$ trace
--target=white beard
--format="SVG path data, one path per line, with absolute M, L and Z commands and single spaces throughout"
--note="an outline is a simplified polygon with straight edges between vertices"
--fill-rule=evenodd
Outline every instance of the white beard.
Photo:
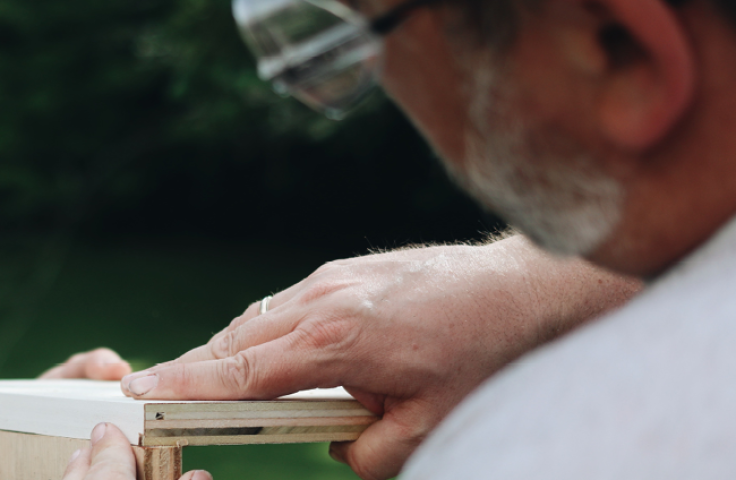
M 594 158 L 557 133 L 542 132 L 526 127 L 508 112 L 512 109 L 492 104 L 492 97 L 504 98 L 494 74 L 483 67 L 480 74 L 476 69 L 470 116 L 473 127 L 466 134 L 466 153 L 463 168 L 447 164 L 451 173 L 468 192 L 487 208 L 495 212 L 543 248 L 555 254 L 582 256 L 592 253 L 610 236 L 621 217 L 623 189 L 619 183 L 596 168 Z

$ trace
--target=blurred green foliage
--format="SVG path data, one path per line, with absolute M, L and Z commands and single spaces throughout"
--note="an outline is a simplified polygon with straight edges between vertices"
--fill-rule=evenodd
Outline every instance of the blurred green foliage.
M 61 4 L 52 0 L 3 0 L 0 11 L 0 228 L 6 230 L 49 230 L 49 226 L 72 225 L 91 233 L 142 232 L 199 232 L 228 237 L 278 239 L 298 233 L 301 242 L 342 244 L 367 237 L 376 242 L 468 237 L 483 229 L 476 209 L 448 185 L 443 172 L 407 121 L 380 95 L 376 95 L 349 121 L 338 123 L 326 119 L 291 100 L 281 99 L 257 78 L 252 61 L 234 27 L 228 0 L 69 0 Z
M 1 0 L 0 5 L 0 377 L 32 377 L 75 352 L 107 344 L 141 367 L 166 360 L 204 342 L 254 300 L 298 281 L 326 260 L 408 242 L 476 238 L 495 225 L 447 182 L 442 168 L 405 118 L 379 93 L 347 121 L 334 123 L 275 93 L 259 80 L 231 19 L 229 0 Z M 210 468 L 219 480 L 242 478 L 355 478 L 348 470 L 327 460 L 324 445 L 191 450 L 189 467 Z
M 29 312 L 27 295 L 10 295 L 7 282 L 0 282 L 0 306 L 6 323 L 0 323 L 0 378 L 26 378 L 35 376 L 74 353 L 104 344 L 118 351 L 139 369 L 170 359 L 200 344 L 238 315 L 249 302 L 275 289 L 284 288 L 306 275 L 324 260 L 324 254 L 275 245 L 254 245 L 250 248 L 214 241 L 126 239 L 104 245 L 79 243 L 71 251 L 42 304 Z M 188 447 L 185 456 L 185 469 L 207 469 L 219 480 L 254 478 L 269 480 L 285 480 L 298 477 L 307 480 L 351 480 L 357 478 L 348 468 L 329 459 L 326 445 L 280 445 L 276 446 Z M 16 282 L 25 275 L 25 268 L 37 247 L 28 243 L 0 241 L 3 281 L 11 271 Z M 26 334 L 16 342 L 9 342 L 9 328 L 23 327 Z
M 201 1 L 134 0 L 103 2 L 72 0 L 63 4 L 47 0 L 9 1 L 0 4 L 0 138 L 0 188 L 2 192 L 2 220 L 25 222 L 78 215 L 91 203 L 90 195 L 122 206 L 147 193 L 170 163 L 187 163 L 204 175 L 210 174 L 225 154 L 245 163 L 282 155 L 267 146 L 283 135 L 301 142 L 334 134 L 335 125 L 276 97 L 257 79 L 245 51 L 233 29 L 227 0 Z

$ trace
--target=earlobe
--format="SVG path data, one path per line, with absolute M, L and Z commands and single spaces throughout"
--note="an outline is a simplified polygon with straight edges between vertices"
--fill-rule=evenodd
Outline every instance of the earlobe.
M 598 103 L 599 109 L 599 120 L 602 131 L 608 140 L 627 150 L 644 150 L 657 143 L 677 121 L 682 110 L 682 103 L 670 102 L 661 77 L 650 68 L 641 68 L 637 67 L 628 68 L 622 72 L 616 72 L 615 76 L 607 80 Z
M 632 43 L 623 50 L 629 49 L 629 56 L 620 57 L 621 51 L 611 50 L 612 45 L 601 45 L 609 50 L 608 67 L 600 84 L 598 104 L 599 125 L 603 133 L 610 141 L 627 150 L 643 150 L 653 147 L 673 129 L 688 109 L 693 99 L 695 88 L 695 71 L 694 56 L 688 43 L 686 33 L 681 27 L 673 10 L 660 0 L 598 0 L 605 3 L 618 29 L 627 32 L 625 40 Z

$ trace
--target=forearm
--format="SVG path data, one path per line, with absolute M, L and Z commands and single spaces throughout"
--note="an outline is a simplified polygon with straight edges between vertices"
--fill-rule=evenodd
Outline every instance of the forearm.
M 537 345 L 555 338 L 590 320 L 595 319 L 625 304 L 642 290 L 644 285 L 640 280 L 615 274 L 594 266 L 584 260 L 579 259 L 555 257 L 539 249 L 521 235 L 516 235 L 486 246 L 492 258 L 499 258 L 499 248 L 517 264 L 530 295 L 529 297 L 531 312 L 530 320 L 538 322 L 536 326 L 529 326 L 536 329 Z
M 125 394 L 144 399 L 250 399 L 272 398 L 304 389 L 343 385 L 381 419 L 366 430 L 356 443 L 333 446 L 333 455 L 348 462 L 363 478 L 386 478 L 396 475 L 412 451 L 463 397 L 508 363 L 560 333 L 628 300 L 640 288 L 637 283 L 596 270 L 581 261 L 559 261 L 537 250 L 520 236 L 483 246 L 445 246 L 407 249 L 328 263 L 295 286 L 274 295 L 267 313 L 256 302 L 213 339 L 178 359 L 126 378 L 122 383 Z

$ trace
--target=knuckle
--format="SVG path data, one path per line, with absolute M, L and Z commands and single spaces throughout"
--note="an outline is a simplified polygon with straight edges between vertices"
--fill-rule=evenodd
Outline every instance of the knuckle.
M 231 321 L 226 329 L 232 329 L 236 328 L 245 322 L 245 318 L 246 314 L 251 307 L 249 306 L 242 315 L 236 317 Z
M 347 351 L 354 342 L 357 334 L 356 329 L 348 319 L 329 317 L 318 320 L 308 322 L 302 327 L 303 341 L 309 346 L 318 349 L 323 349 L 330 348 Z
M 236 318 L 233 322 L 242 322 L 251 315 L 252 318 L 252 314 L 257 312 L 260 306 L 261 300 L 257 300 L 249 304 L 243 313 L 243 314 Z
M 309 284 L 304 291 L 301 297 L 301 304 L 306 305 L 312 303 L 346 288 L 347 285 L 340 278 L 331 278 L 329 279 L 318 279 Z
M 222 359 L 230 357 L 234 354 L 234 345 L 235 341 L 234 336 L 234 332 L 231 331 L 223 335 L 219 338 L 213 341 L 210 345 L 210 351 L 213 357 L 217 359 Z
M 224 360 L 220 365 L 220 380 L 224 389 L 230 392 L 235 392 L 241 394 L 245 394 L 251 386 L 251 374 L 252 376 L 251 362 L 245 352 L 239 352 L 239 353 Z
M 166 376 L 170 377 L 169 385 L 178 398 L 189 399 L 192 395 L 191 391 L 196 391 L 198 384 L 198 380 L 191 370 L 185 366 L 179 366 L 166 371 Z

